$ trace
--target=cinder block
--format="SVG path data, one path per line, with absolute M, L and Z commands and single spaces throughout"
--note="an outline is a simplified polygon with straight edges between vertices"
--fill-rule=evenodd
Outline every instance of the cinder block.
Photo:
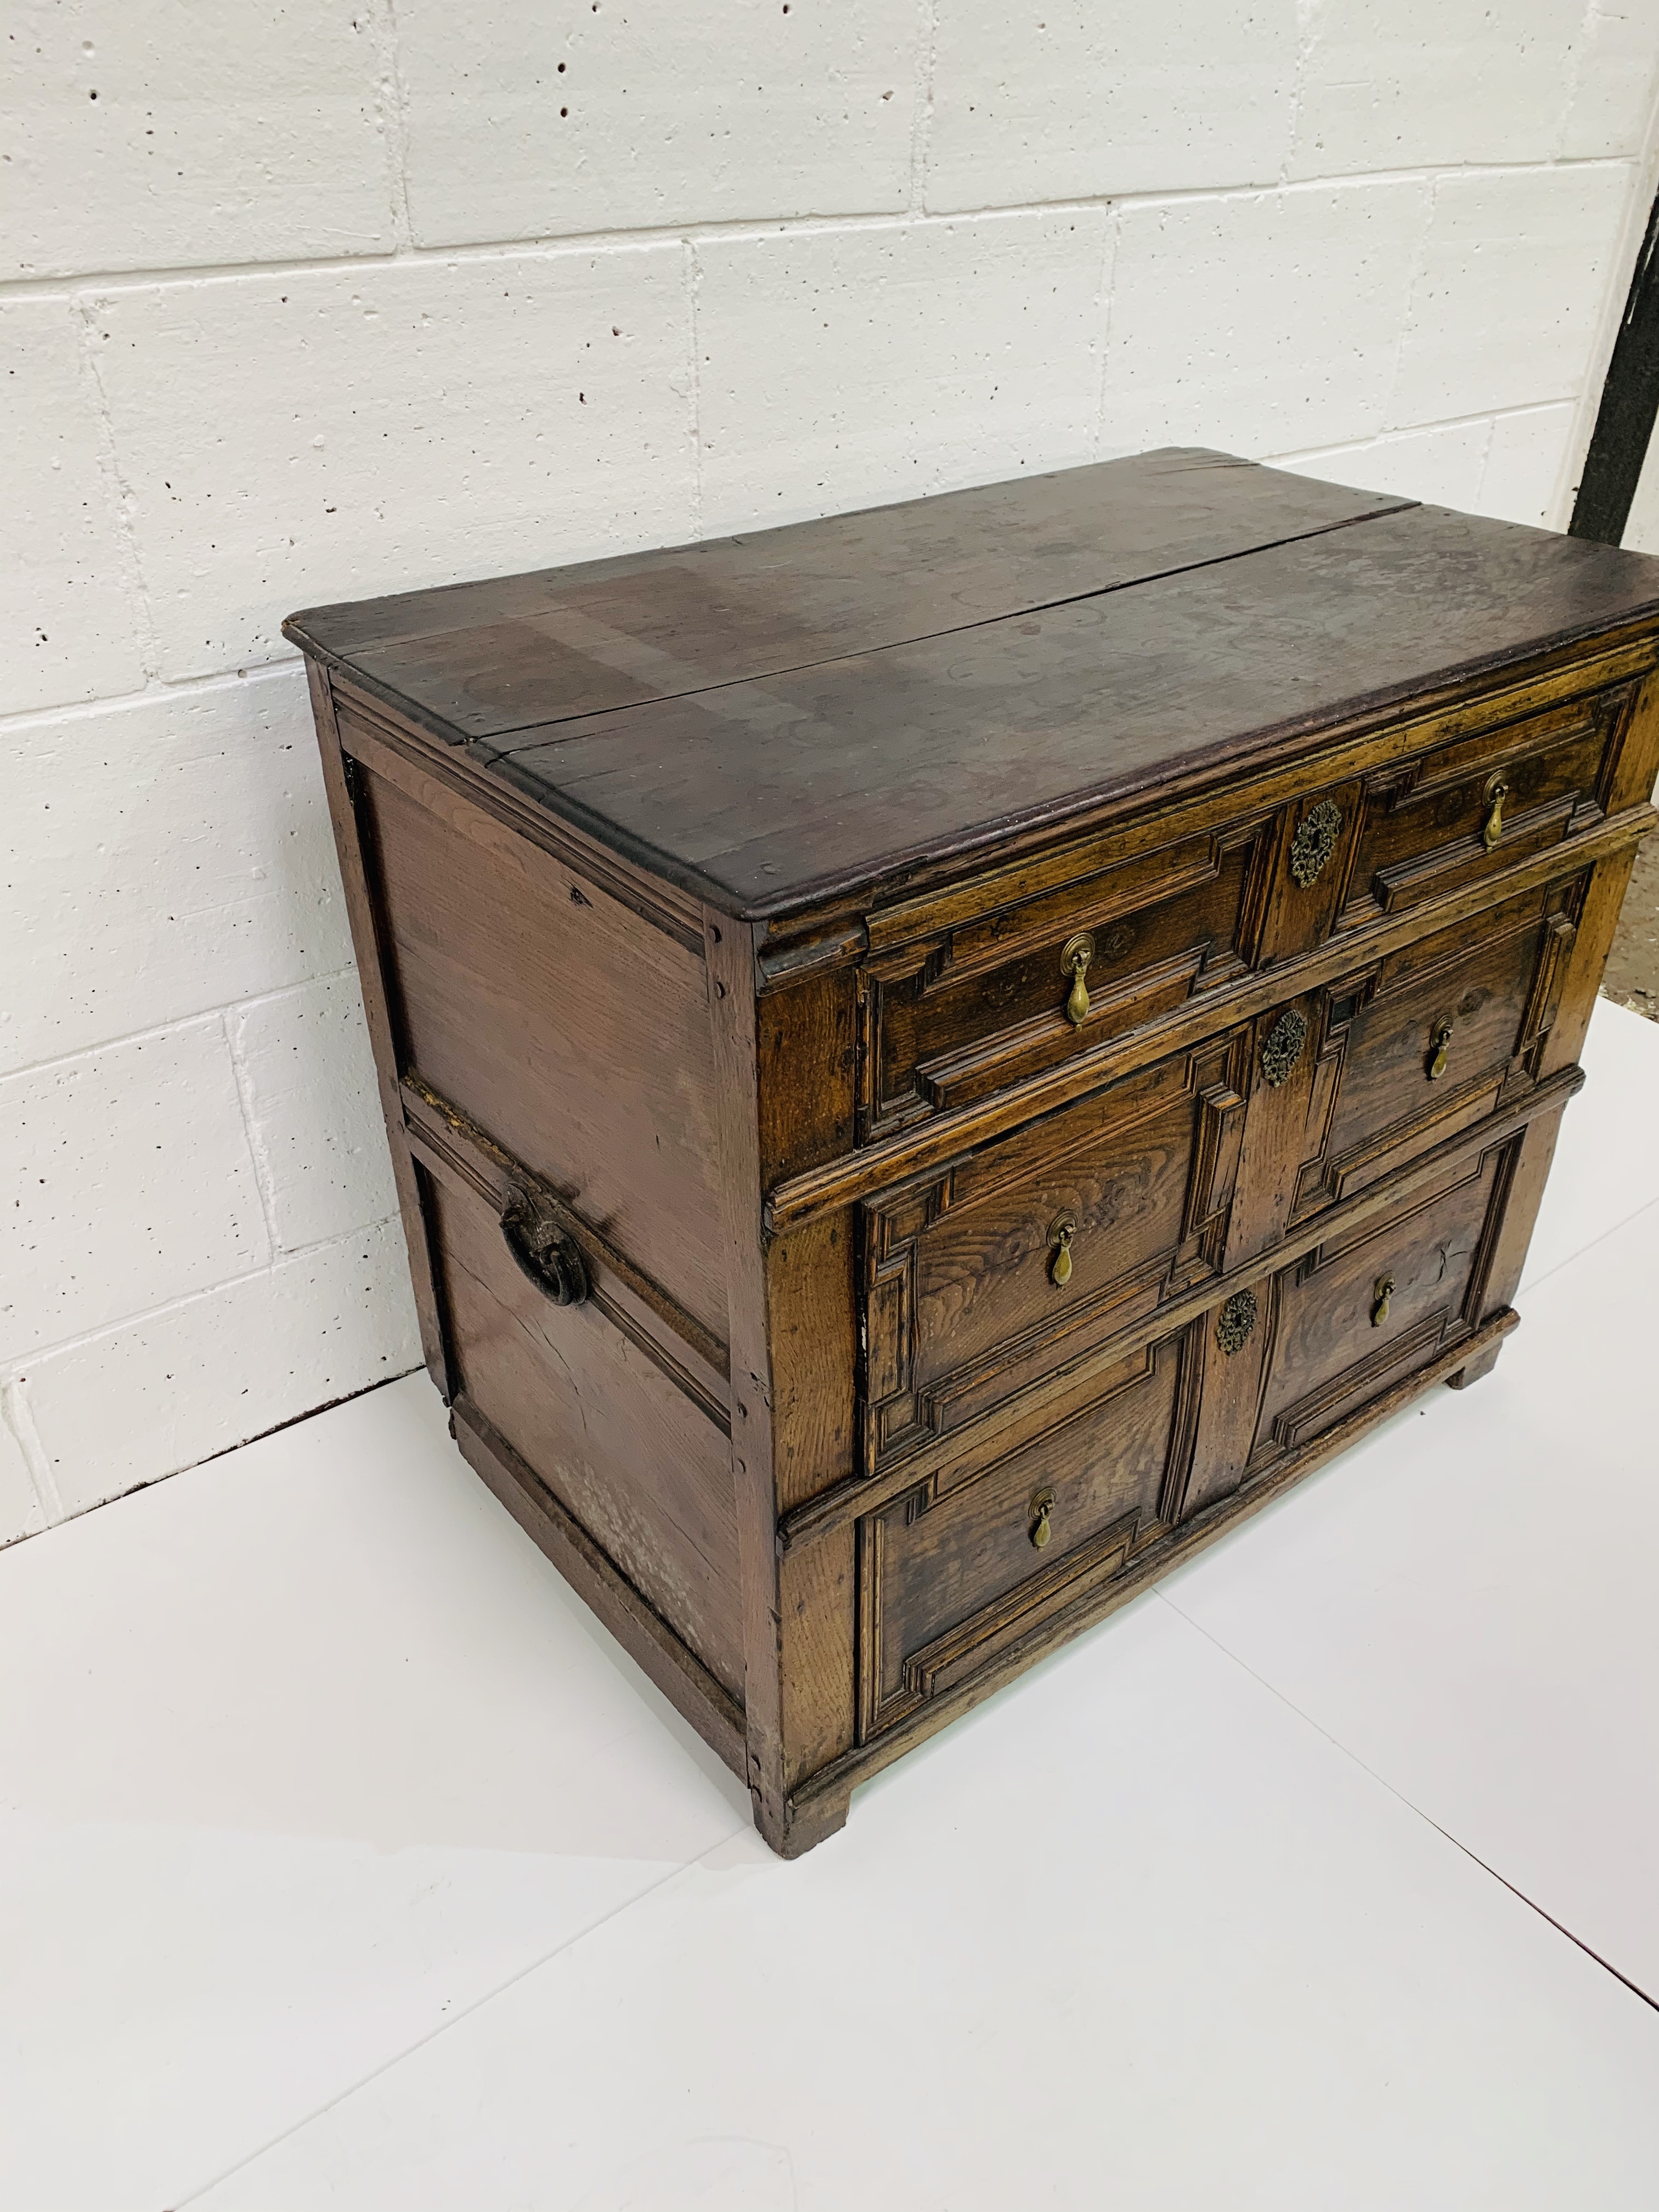
M 131 1322 L 27 1365 L 23 1387 L 66 1514 L 76 1513 L 188 1466 L 316 1408 L 411 1370 L 421 1358 L 400 1225 L 395 1220 L 278 1263 L 275 1267 Z
M 799 0 L 632 0 L 630 6 L 550 9 L 536 0 L 514 0 L 468 13 L 459 52 L 456 10 L 441 0 L 398 0 L 399 68 L 404 90 L 409 204 L 415 242 L 437 245 L 538 238 L 746 218 L 882 212 L 908 204 L 918 10 L 888 0 L 842 0 L 832 9 Z
M 708 533 L 889 501 L 1090 459 L 1097 383 L 1101 281 L 1108 218 L 1098 210 L 838 228 L 714 241 L 699 245 L 698 319 L 703 524 Z
M 137 540 L 167 677 L 218 672 L 282 653 L 279 620 L 295 607 L 685 540 L 694 534 L 688 307 L 683 250 L 673 244 L 597 252 L 554 252 L 196 282 L 111 292 L 97 301 L 95 329 L 120 464 L 132 495 Z
M 1572 397 L 1580 386 L 1594 339 L 1632 173 L 1627 164 L 1443 178 L 1439 179 L 1421 269 L 1415 284 L 1389 414 L 1395 423 L 1476 414 Z
M 1179 0 L 1158 8 L 994 5 L 988 0 L 939 0 L 927 144 L 926 203 L 930 211 L 1279 181 L 1290 147 L 1297 46 L 1297 9 L 1291 0 L 1240 9 L 1220 0 Z
M 264 1265 L 270 1246 L 222 1022 L 215 1018 L 0 1080 L 0 1158 L 7 1162 L 9 1207 L 0 1252 L 0 1359 L 21 1357 Z
M 1130 452 L 1168 443 L 1200 443 L 1244 453 L 1295 452 L 1363 440 L 1381 431 L 1413 261 L 1429 211 L 1430 186 L 1410 181 L 1329 186 L 1128 207 L 1122 211 L 1112 291 L 1102 451 Z
M 8 52 L 6 276 L 23 276 L 349 254 L 392 246 L 391 185 L 376 86 L 383 70 L 374 9 L 342 8 L 327 0 L 286 0 L 281 8 L 200 8 L 185 0 L 12 0 Z
M 1361 444 L 1335 447 L 1273 464 L 1300 474 L 1425 502 L 1478 513 L 1483 473 L 1492 427 L 1489 419 L 1392 434 Z
M 1478 511 L 1493 518 L 1520 523 L 1565 528 L 1570 513 L 1555 514 L 1553 510 L 1577 410 L 1568 403 L 1499 416 L 1496 422 L 1479 497 Z
M 0 1547 L 40 1531 L 46 1526 L 46 1516 L 31 1477 L 22 1447 L 9 1420 L 10 1392 L 0 1392 Z
M 1489 0 L 1322 0 L 1311 10 L 1291 175 L 1310 177 L 1435 166 L 1538 161 L 1555 155 L 1585 9 L 1583 0 L 1508 0 L 1495 9 Z
M 395 1213 L 398 1204 L 356 973 L 348 972 L 236 1010 L 230 1021 L 231 1044 L 240 1073 L 252 1142 L 278 1251 L 290 1251 L 339 1237 Z
M 1638 155 L 1654 95 L 1656 70 L 1659 70 L 1659 11 L 1642 4 L 1597 6 L 1593 1 L 1586 11 L 1572 74 L 1570 101 L 1559 152 L 1567 160 Z
M 347 967 L 351 952 L 304 680 L 297 669 L 287 669 L 9 726 L 0 735 L 7 802 L 0 818 L 0 941 L 28 947 L 28 958 L 13 961 L 0 1002 L 0 1069 L 18 1069 Z
M 100 469 L 98 399 L 78 318 L 68 299 L 14 299 L 0 304 L 0 712 L 18 712 L 131 690 L 143 680 L 132 606 L 124 586 L 114 502 Z

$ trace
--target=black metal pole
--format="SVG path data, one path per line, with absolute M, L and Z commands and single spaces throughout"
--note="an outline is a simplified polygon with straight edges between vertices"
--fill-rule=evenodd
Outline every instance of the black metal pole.
M 1620 543 L 1659 410 L 1659 199 L 1655 199 L 1615 343 L 1569 528 L 1569 534 L 1611 544 Z

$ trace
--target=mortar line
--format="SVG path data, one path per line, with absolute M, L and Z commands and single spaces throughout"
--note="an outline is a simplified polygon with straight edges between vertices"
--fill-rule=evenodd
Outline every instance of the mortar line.
M 227 1007 L 221 1015 L 222 1030 L 231 1066 L 245 1138 L 259 1196 L 272 1264 L 282 1249 L 276 1217 L 275 1180 L 268 1149 L 258 1129 L 251 1078 L 240 1048 L 233 1015 L 243 1010 Z
M 358 1225 L 349 1231 L 280 1251 L 266 1263 L 146 1308 L 140 1309 L 72 1335 L 9 1355 L 0 1370 L 0 1389 L 13 1382 L 26 1382 L 32 1369 L 69 1352 L 82 1350 L 131 1328 L 167 1320 L 195 1305 L 268 1277 L 291 1262 L 301 1262 L 399 1223 L 400 1216 L 392 1213 Z
M 927 173 L 931 148 L 933 92 L 938 27 L 938 0 L 917 0 L 917 52 L 913 75 L 913 100 L 909 157 L 908 213 L 913 216 L 926 219 Z
M 18 1446 L 46 1528 L 58 1527 L 70 1516 L 66 1513 L 48 1454 L 36 1428 L 27 1401 L 24 1378 L 19 1375 L 0 1383 L 0 1421 L 9 1429 Z
M 401 41 L 395 0 L 382 0 L 376 18 L 382 62 L 384 96 L 376 96 L 385 120 L 394 259 L 407 258 L 413 250 L 413 231 L 409 195 L 409 134 L 407 89 L 402 78 L 400 53 Z
M 47 1059 L 23 1063 L 16 1067 L 0 1070 L 0 1088 L 22 1078 L 51 1073 L 125 1047 L 162 1039 L 176 1032 L 223 1018 L 235 1012 L 271 1004 L 314 986 L 357 977 L 356 963 L 346 963 L 288 983 L 198 1009 L 137 1031 L 100 1039 Z
M 690 362 L 690 395 L 693 524 L 695 539 L 701 542 L 704 535 L 702 416 L 701 387 L 701 340 L 699 313 L 702 268 L 695 242 L 688 236 L 683 242 Z
M 699 224 L 665 224 L 427 246 L 348 255 L 314 255 L 196 264 L 174 264 L 0 280 L 0 299 L 71 295 L 264 276 L 295 281 L 309 274 L 350 274 L 416 264 L 451 264 L 615 250 L 618 253 L 679 243 L 815 235 L 860 231 L 1079 212 L 1105 207 L 1158 208 L 1189 203 L 1249 199 L 1471 176 L 1551 175 L 1573 170 L 1632 168 L 1629 155 L 1595 155 L 1506 163 L 1423 163 L 1396 170 L 1377 170 L 1293 179 L 1283 184 L 1271 178 L 1126 192 L 1119 189 L 1045 200 L 988 203 L 953 209 L 912 211 L 908 206 L 808 216 L 758 216 Z
M 140 668 L 147 684 L 155 674 L 160 662 L 160 642 L 139 554 L 135 522 L 137 498 L 123 473 L 110 404 L 97 359 L 98 336 L 92 301 L 78 295 L 71 300 L 70 313 L 79 332 L 84 376 L 89 380 L 94 398 L 100 472 L 118 548 L 122 592 Z

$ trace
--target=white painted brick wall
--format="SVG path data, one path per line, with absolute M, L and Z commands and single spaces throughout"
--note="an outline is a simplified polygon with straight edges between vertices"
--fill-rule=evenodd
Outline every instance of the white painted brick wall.
M 21 1536 L 415 1364 L 417 1339 L 303 686 L 277 625 L 294 605 L 665 543 L 1186 440 L 1381 489 L 1559 527 L 1654 175 L 1659 11 L 1576 0 L 584 0 L 566 14 L 524 0 L 468 11 L 424 0 L 227 2 L 8 0 L 5 259 L 0 263 L 0 927 L 9 954 L 0 1004 L 0 1541 Z

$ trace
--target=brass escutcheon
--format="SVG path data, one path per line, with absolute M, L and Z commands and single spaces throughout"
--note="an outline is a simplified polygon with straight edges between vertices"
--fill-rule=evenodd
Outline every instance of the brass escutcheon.
M 1080 1027 L 1088 1016 L 1091 1002 L 1085 978 L 1097 951 L 1092 933 L 1085 931 L 1069 938 L 1060 954 L 1060 974 L 1072 979 L 1072 987 L 1066 1003 L 1065 1012 L 1074 1026 Z
M 1291 844 L 1290 866 L 1294 880 L 1304 889 L 1312 888 L 1334 851 L 1343 827 L 1343 812 L 1334 801 L 1328 799 L 1316 805 L 1302 818 Z
M 1231 1357 L 1243 1346 L 1255 1328 L 1258 1316 L 1258 1304 L 1254 1292 L 1247 1288 L 1235 1292 L 1225 1301 L 1219 1312 L 1216 1332 L 1217 1342 L 1224 1355 Z
M 1064 1288 L 1071 1280 L 1073 1266 L 1070 1247 L 1076 1232 L 1075 1219 L 1064 1214 L 1052 1226 L 1049 1232 L 1049 1243 L 1054 1251 L 1048 1271 L 1051 1282 L 1057 1287 Z
M 1389 1319 L 1391 1298 L 1395 1287 L 1395 1279 L 1390 1273 L 1378 1278 L 1374 1286 L 1374 1294 L 1370 1316 L 1371 1327 L 1376 1328 L 1383 1326 Z
M 1054 1493 L 1050 1489 L 1042 1489 L 1034 1494 L 1030 1504 L 1033 1518 L 1028 1532 L 1030 1540 L 1034 1548 L 1042 1549 L 1048 1544 L 1052 1534 L 1051 1518 L 1054 1503 Z
M 1487 812 L 1482 832 L 1482 842 L 1488 851 L 1497 845 L 1503 833 L 1503 807 L 1510 790 L 1506 776 L 1498 772 L 1488 780 L 1483 796 Z
M 1307 1021 L 1299 1012 L 1292 1009 L 1284 1012 L 1262 1042 L 1260 1057 L 1265 1079 L 1270 1087 L 1278 1087 L 1286 1081 L 1299 1060 L 1307 1035 Z
M 1434 1025 L 1431 1036 L 1431 1056 L 1426 1067 L 1429 1080 L 1437 1080 L 1446 1073 L 1449 1047 L 1455 1027 L 1453 1017 L 1442 1017 Z

